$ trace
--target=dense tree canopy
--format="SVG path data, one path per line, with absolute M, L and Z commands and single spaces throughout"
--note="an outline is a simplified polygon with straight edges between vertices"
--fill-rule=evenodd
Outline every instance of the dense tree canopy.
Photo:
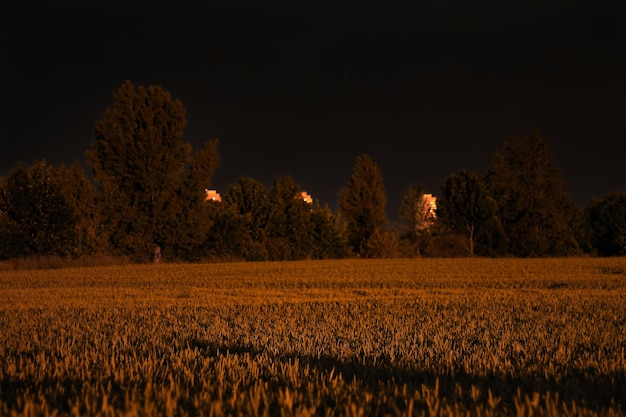
M 626 191 L 614 193 L 602 198 L 595 198 L 589 205 L 586 210 L 586 216 L 590 231 L 591 244 L 597 249 L 598 254 L 605 256 L 621 256 L 626 255 Z
M 243 228 L 242 251 L 245 257 L 252 260 L 267 260 L 269 256 L 265 244 L 268 238 L 271 210 L 268 192 L 263 184 L 256 180 L 247 177 L 241 179 L 235 184 L 230 185 L 223 198 L 224 204 L 238 215 Z
M 172 98 L 170 94 L 158 86 L 136 87 L 127 80 L 114 95 L 114 106 L 105 111 L 102 119 L 96 123 L 95 131 L 96 141 L 87 153 L 87 160 L 99 185 L 99 205 L 107 241 L 113 251 L 140 259 L 147 259 L 156 246 L 164 246 L 164 252 L 177 256 L 202 242 L 207 237 L 201 234 L 209 229 L 205 224 L 199 224 L 198 211 L 202 193 L 209 181 L 217 164 L 217 144 L 209 144 L 190 160 L 192 147 L 183 141 L 183 131 L 186 124 L 185 110 L 181 102 Z
M 537 131 L 525 137 L 512 137 L 506 140 L 491 162 L 487 180 L 490 192 L 498 206 L 498 214 L 509 242 L 509 251 L 515 256 L 559 256 L 573 254 L 579 250 L 574 227 L 576 215 L 574 206 L 565 191 L 565 186 L 560 174 L 554 166 L 551 148 Z
M 497 203 L 490 195 L 482 177 L 475 173 L 463 170 L 448 177 L 442 186 L 437 209 L 438 221 L 454 233 L 463 237 L 466 250 L 470 256 L 478 255 L 492 255 L 498 252 L 498 249 L 503 249 L 504 241 L 504 234 L 499 220 L 497 216 Z
M 96 231 L 99 220 L 98 214 L 95 203 L 96 190 L 94 186 L 79 163 L 77 161 L 70 167 L 61 166 L 57 171 L 57 176 L 61 193 L 64 197 L 66 202 L 76 217 L 75 231 L 76 235 L 76 245 L 72 250 L 72 254 L 76 256 L 88 255 L 99 252 L 103 250 L 103 242 L 98 241 Z
M 80 225 L 81 219 L 78 209 L 81 203 L 79 197 L 74 198 L 69 192 L 73 187 L 77 187 L 77 193 L 81 192 L 79 183 L 65 183 L 71 179 L 45 161 L 35 161 L 32 166 L 25 168 L 20 164 L 11 171 L 0 187 L 0 227 L 3 243 L 0 257 L 7 258 L 54 255 L 64 257 L 73 255 L 83 237 Z
M 310 228 L 312 205 L 303 200 L 300 188 L 291 177 L 276 177 L 269 195 L 271 211 L 270 218 L 270 239 L 269 243 L 270 257 L 274 259 L 304 259 L 312 256 L 313 237 Z
M 593 200 L 582 215 L 567 196 L 561 174 L 554 168 L 551 149 L 540 133 L 507 138 L 492 160 L 486 177 L 462 169 L 445 180 L 440 191 L 436 221 L 429 217 L 422 186 L 411 186 L 400 201 L 400 234 L 389 230 L 385 210 L 387 200 L 380 168 L 367 153 L 357 157 L 349 183 L 338 193 L 338 215 L 316 203 L 303 200 L 301 187 L 289 176 L 277 177 L 269 190 L 253 178 L 243 178 L 228 187 L 221 201 L 206 201 L 206 191 L 219 164 L 218 140 L 208 141 L 195 154 L 182 137 L 186 123 L 184 106 L 159 86 L 136 87 L 127 80 L 114 95 L 113 105 L 95 125 L 95 140 L 85 157 L 93 172 L 93 183 L 78 163 L 57 168 L 38 160 L 28 167 L 18 163 L 0 182 L 0 259 L 49 256 L 74 257 L 96 254 L 129 256 L 142 262 L 151 259 L 155 248 L 160 246 L 165 260 L 244 259 L 257 261 L 336 258 L 354 255 L 367 258 L 398 256 L 400 245 L 402 256 L 499 256 L 560 256 L 580 253 L 581 249 L 604 256 L 626 255 L 626 191 Z
M 210 234 L 212 245 L 211 252 L 218 257 L 240 256 L 249 260 L 289 260 L 334 258 L 347 256 L 347 244 L 343 227 L 337 218 L 329 209 L 303 200 L 300 188 L 291 177 L 276 177 L 270 192 L 259 182 L 250 178 L 241 178 L 238 183 L 230 186 L 223 198 L 223 203 L 215 205 L 214 222 Z
M 163 237 L 163 246 L 171 248 L 175 257 L 188 260 L 198 260 L 206 257 L 208 233 L 212 225 L 212 206 L 206 202 L 206 189 L 210 186 L 213 174 L 219 163 L 218 140 L 206 142 L 202 148 L 190 157 L 189 164 L 174 198 L 169 202 L 170 208 L 176 215 L 167 226 L 167 232 Z

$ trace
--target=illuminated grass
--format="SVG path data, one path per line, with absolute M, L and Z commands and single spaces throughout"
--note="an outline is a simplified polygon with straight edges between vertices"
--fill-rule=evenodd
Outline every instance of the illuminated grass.
M 343 261 L 185 265 L 118 266 L 37 271 L 2 271 L 0 275 L 0 415 L 487 415 L 625 415 L 626 400 L 626 259 L 458 260 L 413 260 Z

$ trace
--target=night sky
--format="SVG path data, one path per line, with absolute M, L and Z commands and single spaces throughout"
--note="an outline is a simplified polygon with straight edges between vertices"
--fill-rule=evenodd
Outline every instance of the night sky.
M 336 195 L 348 182 L 357 154 L 368 153 L 381 168 L 389 203 L 388 214 L 394 217 L 402 194 L 410 184 L 420 184 L 436 196 L 447 176 L 463 168 L 485 174 L 490 159 L 507 136 L 539 130 L 551 144 L 569 194 L 580 208 L 586 206 L 592 197 L 626 189 L 626 14 L 618 9 L 619 2 L 535 1 L 419 1 L 415 7 L 330 6 L 321 1 L 298 7 L 200 6 L 189 1 L 113 2 L 98 6 L 69 1 L 43 6 L 30 2 L 4 10 L 0 18 L 2 105 L 0 124 L 0 175 L 6 175 L 18 160 L 28 164 L 43 158 L 56 165 L 84 159 L 84 152 L 92 145 L 94 124 L 112 104 L 112 95 L 127 78 L 136 86 L 158 84 L 186 106 L 188 123 L 184 138 L 197 150 L 206 140 L 219 139 L 221 160 L 211 187 L 221 192 L 242 177 L 252 177 L 270 187 L 276 175 L 289 175 L 318 201 L 336 210 Z

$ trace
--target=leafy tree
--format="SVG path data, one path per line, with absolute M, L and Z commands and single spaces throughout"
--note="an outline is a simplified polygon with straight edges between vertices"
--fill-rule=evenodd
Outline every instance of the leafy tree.
M 276 178 L 269 195 L 271 211 L 270 246 L 270 259 L 303 259 L 311 256 L 312 246 L 312 235 L 310 227 L 310 220 L 313 206 L 302 199 L 300 188 L 290 176 Z
M 171 239 L 167 225 L 173 224 L 176 217 L 176 206 L 171 204 L 180 187 L 180 179 L 191 152 L 191 147 L 183 141 L 183 130 L 186 124 L 185 110 L 182 104 L 159 86 L 136 87 L 127 80 L 114 95 L 114 106 L 105 111 L 103 117 L 95 126 L 95 142 L 86 155 L 100 189 L 99 205 L 109 244 L 114 251 L 141 259 L 149 259 L 155 246 Z
M 347 224 L 346 228 L 348 239 L 355 253 L 363 257 L 376 257 L 386 255 L 386 253 L 381 253 L 382 246 L 378 243 L 391 243 L 386 236 L 387 219 L 385 214 L 386 196 L 382 176 L 379 168 L 369 155 L 364 154 L 357 157 L 352 175 L 347 186 L 340 191 L 338 198 L 340 214 Z
M 211 184 L 211 180 L 219 162 L 219 155 L 218 151 L 219 141 L 207 141 L 202 148 L 191 156 L 187 171 L 183 177 L 180 189 L 177 194 L 177 198 L 170 201 L 170 207 L 178 214 L 168 226 L 168 231 L 163 238 L 163 242 L 166 247 L 171 247 L 176 257 L 188 260 L 196 260 L 204 257 L 207 251 L 207 244 L 208 234 L 213 222 L 212 217 L 215 205 L 206 201 L 206 190 Z
M 438 201 L 437 213 L 439 221 L 453 232 L 463 237 L 466 250 L 471 257 L 476 254 L 485 255 L 492 255 L 498 252 L 498 248 L 503 246 L 504 233 L 497 217 L 497 203 L 490 195 L 482 177 L 475 173 L 462 170 L 446 179 L 441 189 L 441 195 Z
M 498 206 L 498 214 L 510 244 L 509 249 L 512 254 L 519 256 L 559 256 L 577 253 L 579 250 L 572 224 L 576 221 L 575 207 L 565 192 L 565 186 L 560 174 L 553 164 L 552 152 L 547 142 L 543 140 L 541 134 L 536 131 L 526 137 L 513 137 L 506 140 L 491 162 L 487 180 L 490 191 Z
M 317 205 L 313 207 L 311 215 L 311 229 L 313 243 L 312 244 L 312 256 L 316 259 L 334 259 L 347 257 L 350 253 L 349 246 L 346 236 L 345 224 L 341 222 L 338 216 L 334 215 L 327 206 L 323 207 Z
M 626 191 L 614 193 L 602 198 L 594 198 L 585 210 L 585 212 L 590 231 L 591 244 L 601 256 L 622 256 L 626 255 Z
M 211 222 L 211 226 L 207 235 L 206 248 L 206 256 L 221 259 L 235 259 L 243 257 L 245 242 L 250 241 L 250 232 L 246 223 L 246 217 L 240 214 L 234 206 L 230 206 L 220 202 L 207 202 L 211 212 L 210 216 Z
M 5 258 L 10 258 L 30 256 L 68 256 L 72 254 L 77 238 L 77 224 L 80 220 L 62 192 L 59 178 L 55 169 L 45 161 L 36 161 L 26 170 L 20 163 L 12 170 L 0 188 L 1 193 L 0 200 L 3 208 L 1 216 L 2 228 L 5 235 L 5 248 L 1 255 Z
M 75 226 L 76 230 L 76 244 L 72 252 L 76 256 L 89 255 L 101 249 L 103 242 L 98 242 L 98 237 L 96 233 L 98 221 L 98 217 L 95 202 L 96 191 L 94 186 L 88 178 L 85 172 L 76 160 L 73 165 L 68 168 L 62 165 L 57 171 L 58 182 L 60 186 L 60 190 L 71 210 L 75 213 L 77 221 Z
M 433 223 L 433 219 L 429 209 L 425 204 L 424 193 L 424 188 L 420 185 L 412 185 L 402 197 L 399 213 L 401 221 L 400 228 L 403 234 L 403 238 L 409 241 L 415 247 L 414 255 L 419 257 L 421 256 L 420 243 L 424 236 L 428 233 L 428 229 Z
M 399 244 L 397 234 L 391 231 L 379 228 L 376 228 L 372 236 L 367 241 L 362 252 L 363 256 L 367 258 L 392 258 L 398 256 L 399 248 Z
M 230 186 L 223 197 L 225 208 L 236 215 L 230 219 L 240 224 L 241 230 L 230 236 L 236 236 L 240 239 L 238 243 L 242 256 L 249 260 L 260 261 L 267 260 L 269 256 L 266 245 L 268 239 L 271 209 L 268 193 L 262 183 L 250 178 L 241 178 L 238 183 Z
M 210 204 L 212 224 L 208 236 L 208 253 L 217 258 L 242 258 L 253 261 L 274 260 L 291 260 L 309 258 L 319 259 L 344 257 L 348 253 L 343 224 L 327 207 L 322 208 L 317 205 L 306 203 L 302 198 L 300 188 L 289 176 L 276 178 L 269 193 L 262 184 L 250 178 L 243 178 L 229 188 L 223 196 L 222 203 Z

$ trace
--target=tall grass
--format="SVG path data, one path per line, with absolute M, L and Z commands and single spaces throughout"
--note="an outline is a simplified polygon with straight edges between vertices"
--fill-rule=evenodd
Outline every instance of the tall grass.
M 544 259 L 540 260 L 428 259 L 420 260 L 335 261 L 183 265 L 133 265 L 47 270 L 0 271 L 0 415 L 515 415 L 625 415 L 626 398 L 626 259 Z

